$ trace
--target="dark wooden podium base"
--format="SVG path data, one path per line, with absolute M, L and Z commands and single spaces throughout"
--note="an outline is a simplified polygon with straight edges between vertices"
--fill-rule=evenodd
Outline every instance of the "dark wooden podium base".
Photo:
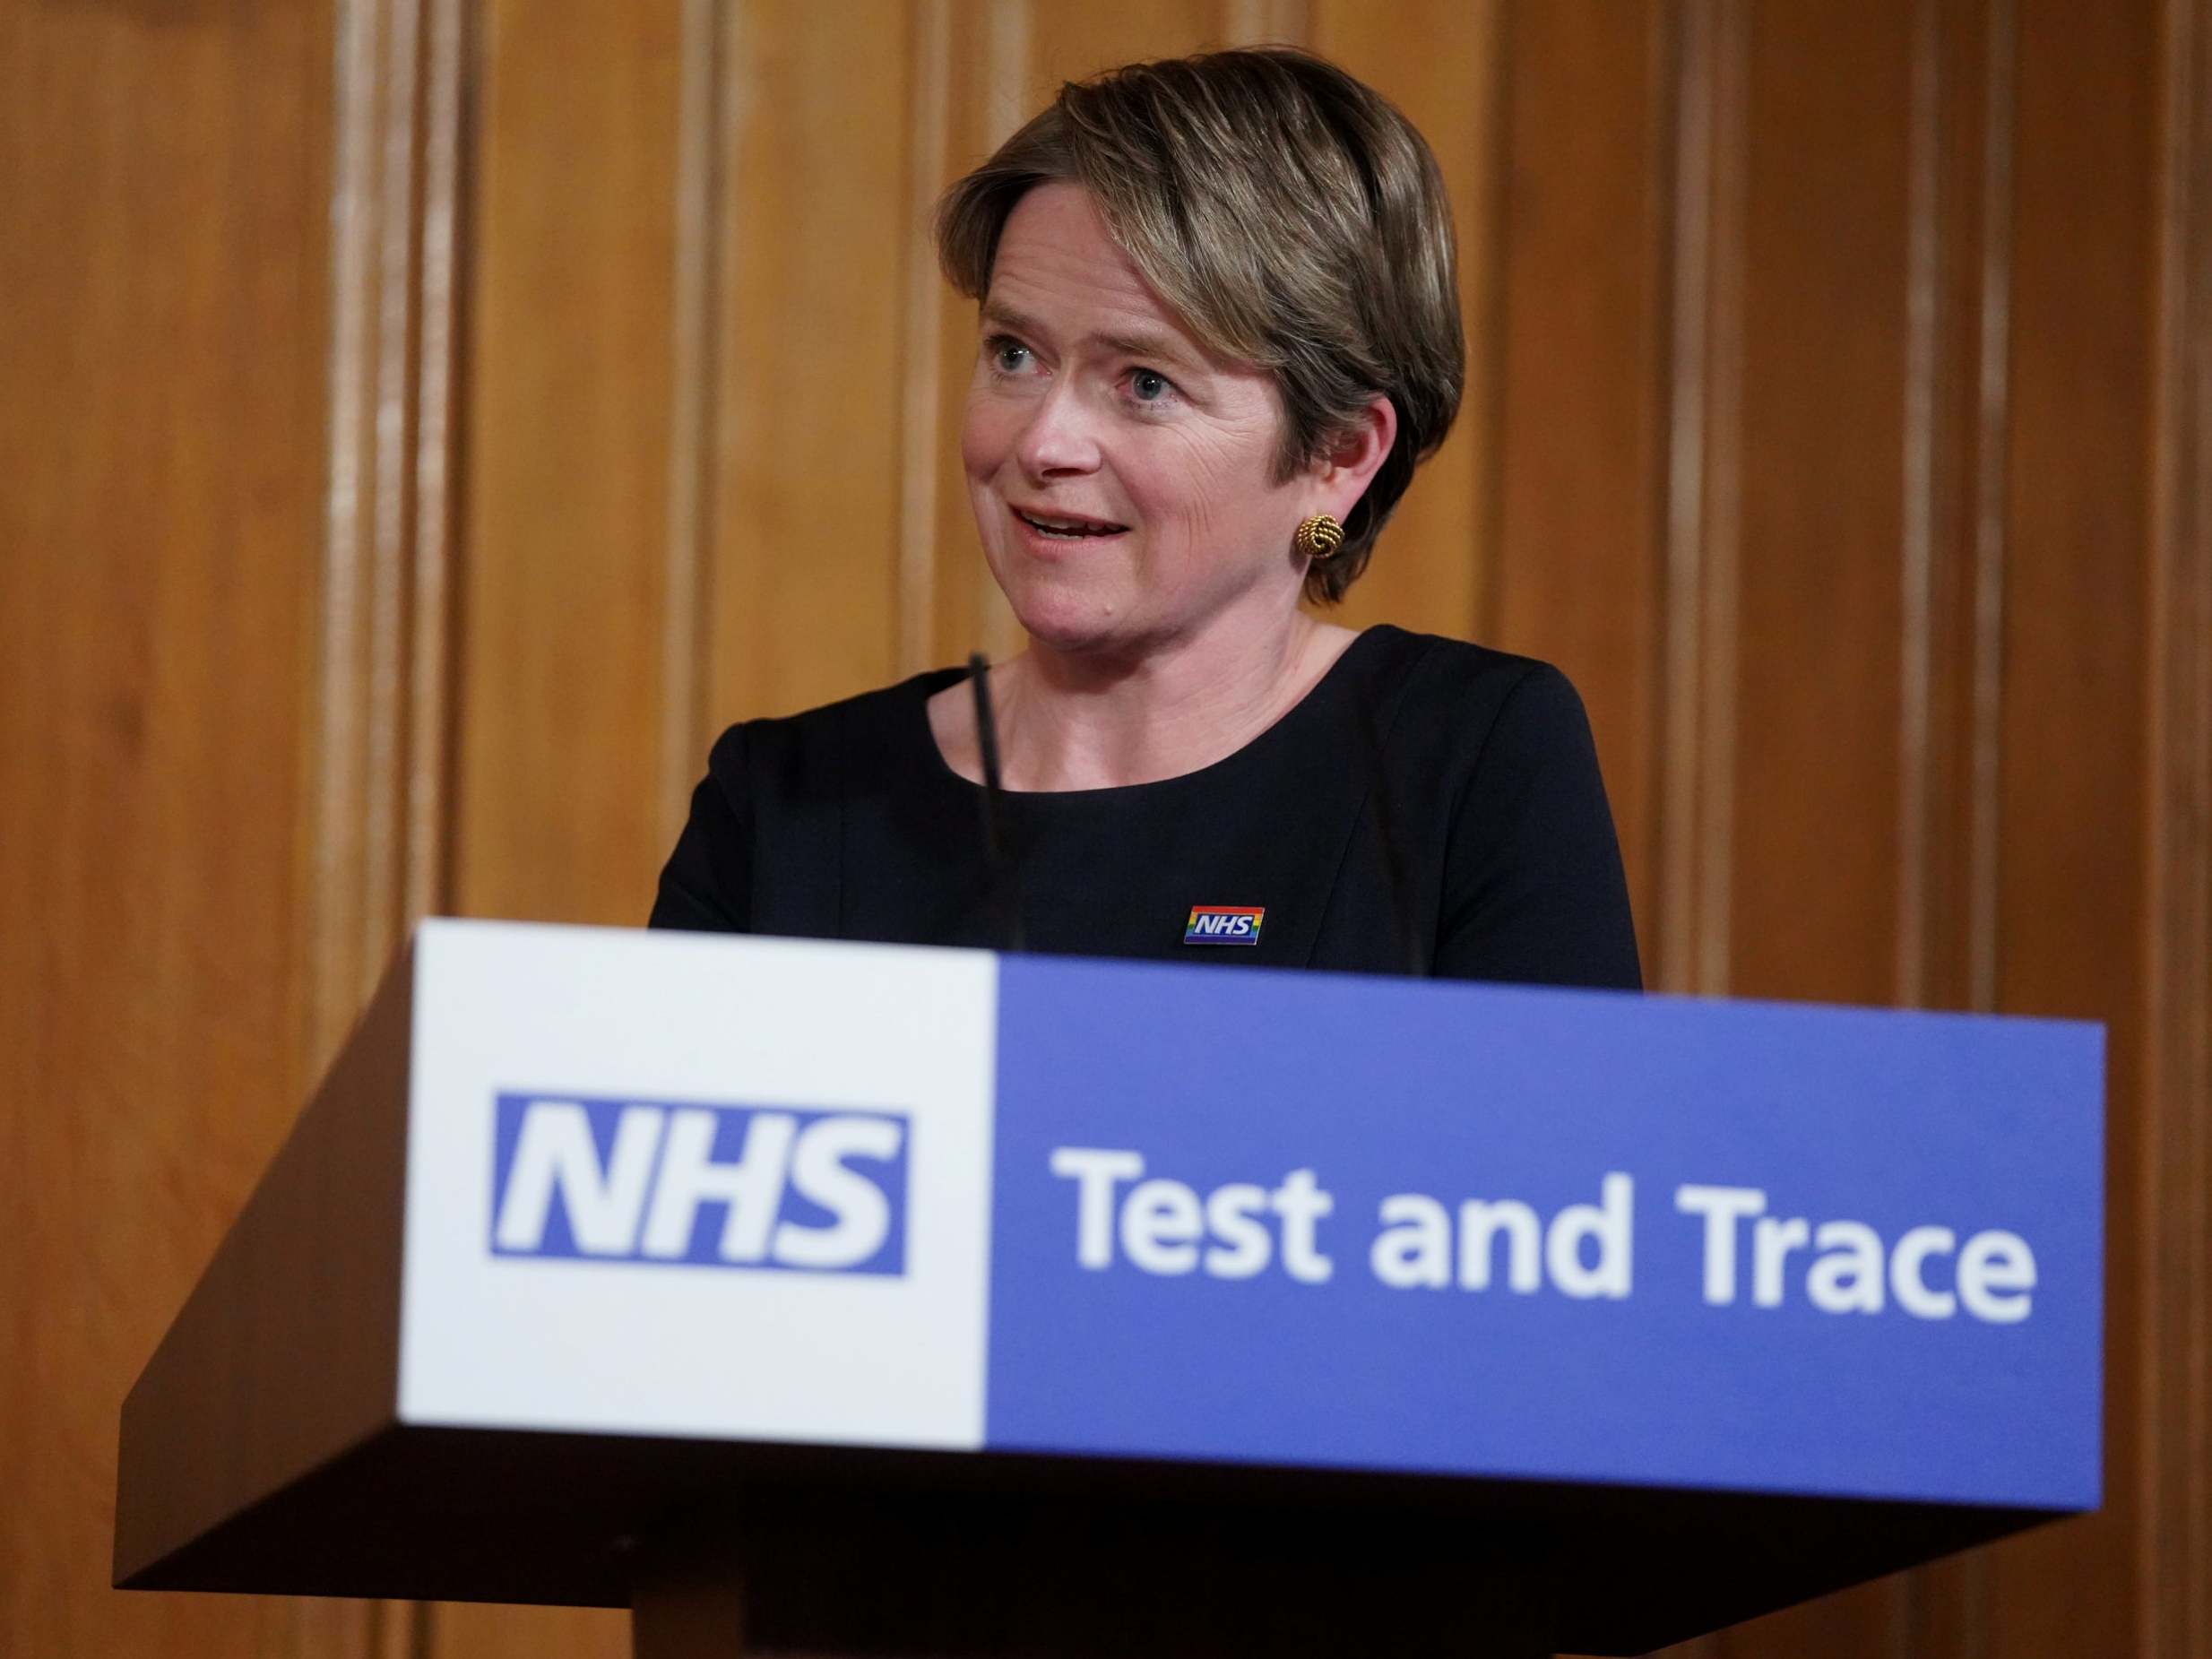
M 733 1563 L 721 1568 L 710 1559 L 685 1563 L 668 1563 L 662 1570 L 643 1573 L 633 1596 L 631 1621 L 634 1659 L 690 1659 L 694 1655 L 717 1655 L 731 1659 L 747 1651 L 743 1615 L 745 1600 L 741 1570 Z
M 1421 1479 L 1321 1472 L 870 1451 L 514 1431 L 392 1428 L 178 1547 L 118 1546 L 119 1582 L 136 1588 L 636 1608 L 641 1655 L 976 1655 L 1112 1654 L 1114 1659 L 1329 1653 L 1331 1659 L 1429 1655 L 1641 1654 L 2011 1533 L 2050 1517 L 2036 1512 L 1703 1491 Z M 168 1523 L 141 1497 L 148 1538 Z
M 916 1534 L 889 1555 L 856 1538 L 851 1551 L 825 1551 L 817 1533 L 798 1550 L 760 1534 L 693 1535 L 638 1552 L 632 1600 L 635 1659 L 730 1659 L 757 1654 L 872 1659 L 1343 1659 L 1375 1654 L 1406 1659 L 1535 1659 L 1553 1654 L 1553 1590 L 1542 1566 L 1512 1559 L 1455 1560 L 1439 1553 L 1408 1561 L 1277 1549 L 1280 1541 L 1176 1534 L 1149 1542 L 1114 1525 L 1066 1525 L 1041 1518 L 1024 1538 Z

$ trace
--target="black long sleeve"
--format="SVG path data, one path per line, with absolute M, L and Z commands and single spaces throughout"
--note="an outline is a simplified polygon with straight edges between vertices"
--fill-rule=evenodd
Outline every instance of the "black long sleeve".
M 1533 666 L 1505 696 L 1465 789 L 1448 840 L 1446 886 L 1434 968 L 1440 977 L 1640 989 L 1641 978 L 1620 856 L 1585 710 L 1571 684 L 1553 668 Z
M 744 727 L 733 726 L 722 734 L 711 755 L 708 774 L 694 789 L 688 819 L 661 873 L 648 926 L 695 931 L 751 932 L 749 897 L 752 865 L 749 823 L 742 791 Z

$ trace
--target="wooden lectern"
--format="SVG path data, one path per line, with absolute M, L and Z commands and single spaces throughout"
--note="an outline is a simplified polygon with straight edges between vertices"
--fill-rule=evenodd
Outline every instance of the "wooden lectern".
M 2102 1032 L 2076 1024 L 622 931 L 439 920 L 419 929 L 129 1396 L 123 1416 L 114 1575 L 129 1587 L 631 1606 L 642 1659 L 745 1653 L 1002 1655 L 1642 1652 L 2099 1501 Z

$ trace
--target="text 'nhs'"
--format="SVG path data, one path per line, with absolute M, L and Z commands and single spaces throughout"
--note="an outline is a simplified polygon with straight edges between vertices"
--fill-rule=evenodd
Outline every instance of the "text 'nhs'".
M 497 1096 L 491 1248 L 498 1255 L 898 1275 L 904 1272 L 908 1122 L 902 1115 L 878 1111 L 824 1111 L 780 1107 L 664 1103 L 504 1093 Z

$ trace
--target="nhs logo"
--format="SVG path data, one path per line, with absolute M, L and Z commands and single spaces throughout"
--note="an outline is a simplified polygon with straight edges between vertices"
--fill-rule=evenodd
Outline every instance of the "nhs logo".
M 1226 945 L 1256 946 L 1259 943 L 1266 908 L 1255 906 L 1194 906 L 1188 913 L 1183 942 L 1187 945 Z
M 883 1111 L 658 1102 L 502 1092 L 497 1097 L 491 1246 L 494 1255 L 897 1275 L 904 1274 L 909 1122 L 903 1115 Z

